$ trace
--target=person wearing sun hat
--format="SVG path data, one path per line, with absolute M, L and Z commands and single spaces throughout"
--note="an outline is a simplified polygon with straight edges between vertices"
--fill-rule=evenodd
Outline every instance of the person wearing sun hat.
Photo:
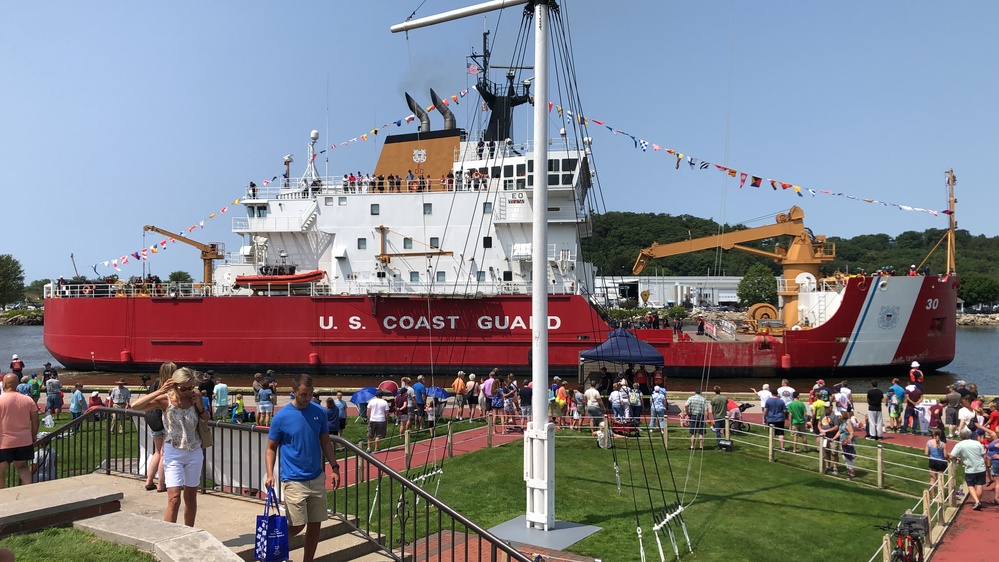
M 22 360 L 20 360 L 18 354 L 12 354 L 12 360 L 10 364 L 10 369 L 12 373 L 16 375 L 19 382 L 23 375 L 22 372 L 25 366 Z
M 109 392 L 109 400 L 112 407 L 119 409 L 131 409 L 131 393 L 129 389 L 125 387 L 126 382 L 124 379 L 120 379 L 115 382 L 117 386 Z M 112 415 L 112 424 L 111 422 L 112 432 L 116 426 L 118 433 L 124 433 L 125 416 L 116 413 Z
M 909 372 L 910 382 L 922 391 L 922 384 L 924 379 L 924 375 L 920 368 L 920 363 L 917 361 L 912 361 Z

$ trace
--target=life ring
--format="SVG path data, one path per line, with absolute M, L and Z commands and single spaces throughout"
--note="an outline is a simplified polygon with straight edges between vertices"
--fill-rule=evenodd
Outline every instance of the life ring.
M 91 294 L 92 290 L 94 289 L 93 285 L 84 285 L 82 289 L 82 294 L 87 295 Z

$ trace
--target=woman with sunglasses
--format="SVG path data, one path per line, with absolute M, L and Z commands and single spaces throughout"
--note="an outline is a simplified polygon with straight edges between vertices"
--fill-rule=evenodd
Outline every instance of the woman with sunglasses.
M 180 368 L 157 390 L 141 398 L 132 405 L 133 409 L 144 411 L 156 408 L 163 410 L 163 420 L 166 432 L 163 453 L 163 463 L 165 467 L 165 480 L 168 498 L 164 520 L 176 523 L 182 498 L 185 506 L 183 524 L 194 527 L 197 510 L 197 496 L 203 462 L 200 437 L 197 430 L 199 418 L 208 420 L 209 415 L 204 408 L 196 386 L 194 372 L 186 368 Z

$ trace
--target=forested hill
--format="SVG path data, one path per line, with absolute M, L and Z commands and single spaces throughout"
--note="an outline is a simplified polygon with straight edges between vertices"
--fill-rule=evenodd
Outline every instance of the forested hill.
M 719 225 L 715 221 L 686 215 L 616 212 L 593 216 L 593 236 L 583 241 L 584 257 L 598 268 L 597 275 L 612 276 L 630 275 L 640 249 L 649 246 L 655 241 L 662 244 L 713 235 L 719 233 Z M 829 236 L 826 242 L 836 244 L 836 260 L 826 265 L 824 273 L 831 273 L 836 270 L 853 272 L 860 268 L 872 272 L 890 265 L 901 271 L 913 264 L 919 265 L 944 234 L 945 229 L 929 229 L 923 232 L 907 231 L 893 237 L 887 234 L 868 234 L 847 239 Z M 716 261 L 716 251 L 705 251 L 650 261 L 642 275 L 742 275 L 752 263 L 766 263 L 778 274 L 781 269 L 771 260 L 734 250 L 721 253 Z M 963 278 L 981 275 L 999 278 L 999 237 L 974 236 L 965 230 L 957 230 L 957 270 Z M 946 242 L 942 242 L 926 263 L 934 273 L 945 270 Z M 776 240 L 770 239 L 744 245 L 772 251 Z M 724 231 L 741 230 L 747 226 L 725 224 Z

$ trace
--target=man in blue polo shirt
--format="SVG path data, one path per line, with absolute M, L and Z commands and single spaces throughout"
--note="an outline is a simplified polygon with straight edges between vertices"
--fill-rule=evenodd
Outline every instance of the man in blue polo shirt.
M 417 382 L 412 386 L 415 396 L 415 414 L 418 429 L 423 429 L 425 425 L 426 414 L 425 410 L 426 406 L 426 388 L 423 375 L 419 375 L 417 378 Z
M 311 562 L 314 558 L 320 535 L 320 525 L 327 518 L 325 458 L 332 467 L 332 488 L 336 489 L 339 484 L 339 470 L 329 433 L 327 414 L 323 408 L 312 401 L 313 383 L 311 375 L 299 374 L 293 378 L 293 401 L 273 416 L 269 431 L 265 465 L 267 473 L 266 486 L 271 487 L 274 483 L 273 471 L 277 452 L 280 446 L 280 474 L 284 495 L 289 528 L 289 537 L 297 535 L 305 528 L 304 562 Z

